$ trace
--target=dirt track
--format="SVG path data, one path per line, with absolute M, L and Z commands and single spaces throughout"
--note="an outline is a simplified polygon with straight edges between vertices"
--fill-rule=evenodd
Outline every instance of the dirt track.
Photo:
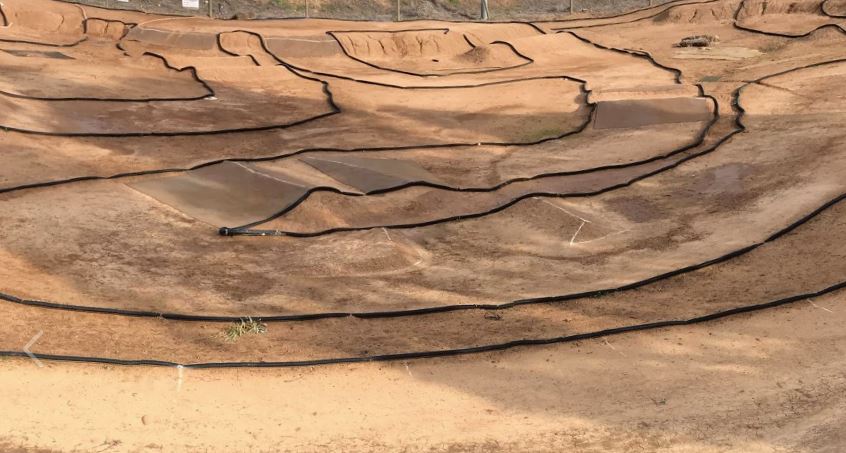
M 836 429 L 846 418 L 835 392 L 844 385 L 831 350 L 846 347 L 837 319 L 846 281 L 846 92 L 846 7 L 839 1 L 770 2 L 722 0 L 686 0 L 605 19 L 493 24 L 421 21 L 398 24 L 323 20 L 217 21 L 114 11 L 44 0 L 4 0 L 0 32 L 0 206 L 0 311 L 3 315 L 0 380 L 18 390 L 4 401 L 22 421 L 0 426 L 0 445 L 67 450 L 96 448 L 93 439 L 65 430 L 55 437 L 35 436 L 30 405 L 59 378 L 89 391 L 120 392 L 124 382 L 167 382 L 176 371 L 63 364 L 51 360 L 173 367 L 202 377 L 200 386 L 184 388 L 195 406 L 216 411 L 210 400 L 234 379 L 242 383 L 244 422 L 262 426 L 247 443 L 256 450 L 287 429 L 268 426 L 248 405 L 261 386 L 278 387 L 280 376 L 298 376 L 297 394 L 316 393 L 345 379 L 365 395 L 383 385 L 395 389 L 347 411 L 369 428 L 348 429 L 325 417 L 298 423 L 305 431 L 278 445 L 293 451 L 412 449 L 472 451 L 505 450 L 838 451 L 846 445 Z M 437 411 L 480 422 L 468 428 L 381 438 L 385 431 L 432 417 L 422 401 L 440 398 Z M 238 437 L 189 442 L 206 429 L 185 423 L 158 443 L 164 449 L 243 447 Z M 229 323 L 248 317 L 267 323 L 269 332 L 227 342 L 220 333 Z M 682 37 L 698 34 L 719 35 L 717 46 L 701 49 L 673 48 Z M 144 450 L 138 433 L 105 436 L 117 449 Z M 189 368 L 305 366 L 301 371 L 197 371 Z M 32 349 L 50 367 L 35 369 L 21 349 L 39 331 L 44 333 Z M 145 409 L 144 431 L 167 417 L 162 405 Z M 315 423 L 340 425 L 320 443 L 308 431 Z M 704 390 L 721 386 L 726 413 Z M 70 414 L 60 411 L 44 427 L 54 431 Z M 410 404 L 407 412 L 383 411 L 392 400 Z M 802 356 L 805 365 L 768 362 Z M 749 376 L 782 384 L 755 387 Z M 498 434 L 489 429 L 498 420 L 511 428 Z M 801 405 L 790 399 L 788 387 L 803 395 Z M 783 436 L 764 426 L 786 426 Z

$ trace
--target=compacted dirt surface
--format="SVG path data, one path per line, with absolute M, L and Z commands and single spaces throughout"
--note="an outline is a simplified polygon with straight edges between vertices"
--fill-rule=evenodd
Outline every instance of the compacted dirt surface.
M 844 451 L 846 360 L 846 128 L 846 1 L 681 0 L 611 17 L 558 21 L 491 23 L 420 21 L 390 23 L 325 20 L 218 20 L 155 15 L 48 0 L 4 0 L 0 5 L 0 236 L 0 451 Z M 718 36 L 709 48 L 677 48 L 683 37 Z

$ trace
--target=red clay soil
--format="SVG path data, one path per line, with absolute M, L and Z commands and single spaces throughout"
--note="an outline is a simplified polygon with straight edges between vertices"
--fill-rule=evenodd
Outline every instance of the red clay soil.
M 267 374 L 189 368 L 228 366 L 306 366 L 391 359 L 399 362 L 276 370 L 300 390 L 328 397 L 345 381 L 352 393 L 388 389 L 347 413 L 375 430 L 367 434 L 319 413 L 271 428 L 241 404 L 238 410 L 263 430 L 246 442 L 210 435 L 200 426 L 180 426 L 162 435 L 160 449 L 190 450 L 189 439 L 197 449 L 272 449 L 259 443 L 276 436 L 289 451 L 623 451 L 637 446 L 648 451 L 839 451 L 846 443 L 838 430 L 846 416 L 833 391 L 845 387 L 831 351 L 846 347 L 839 324 L 846 266 L 846 32 L 841 1 L 684 0 L 608 19 L 499 24 L 422 21 L 404 24 L 321 20 L 258 21 L 181 18 L 105 10 L 47 0 L 3 0 L 0 33 L 0 264 L 0 355 L 25 357 L 21 347 L 41 332 L 33 351 L 51 365 L 43 370 L 18 359 L 0 362 L 0 381 L 14 390 L 0 400 L 19 424 L 0 421 L 0 447 L 70 451 L 100 448 L 90 438 L 56 427 L 73 417 L 56 410 L 43 424 L 60 434 L 36 437 L 29 404 L 51 407 L 41 396 L 56 378 L 73 382 L 88 399 L 92 380 L 102 379 L 102 395 L 134 392 L 130 383 L 159 378 L 161 369 L 78 367 L 49 359 L 180 366 L 175 384 L 180 393 L 187 371 L 204 377 L 186 392 L 203 411 L 226 412 L 207 400 L 239 379 L 244 402 L 256 399 L 259 388 L 276 388 Z M 456 425 L 455 414 L 486 425 L 396 436 L 380 431 L 432 417 L 421 405 L 399 412 L 378 409 L 419 400 L 387 383 L 402 378 Z M 164 424 L 167 391 L 138 406 L 143 430 Z M 130 429 L 100 442 L 133 451 L 151 447 Z M 695 34 L 719 35 L 714 47 L 681 50 L 673 44 Z M 248 317 L 267 330 L 227 339 L 223 333 Z M 311 428 L 336 421 L 321 448 Z M 710 401 L 717 392 L 723 408 L 747 399 L 757 403 L 721 412 Z M 791 399 L 780 390 L 763 391 L 774 380 L 802 396 Z M 589 433 L 560 438 L 553 425 Z M 501 420 L 510 426 L 508 433 L 491 431 Z M 208 419 L 230 424 L 224 412 Z M 783 436 L 765 428 L 779 422 Z

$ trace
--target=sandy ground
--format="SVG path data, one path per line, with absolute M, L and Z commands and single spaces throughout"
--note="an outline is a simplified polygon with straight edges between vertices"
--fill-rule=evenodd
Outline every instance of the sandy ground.
M 846 8 L 841 1 L 682 0 L 616 17 L 499 24 L 418 21 L 398 24 L 328 20 L 253 21 L 157 16 L 40 0 L 5 0 L 0 7 L 0 317 L 0 382 L 3 386 L 0 449 L 31 451 L 841 451 L 844 447 L 842 302 L 846 271 L 846 93 Z M 223 331 L 246 317 L 265 324 L 266 331 L 227 341 Z M 680 49 L 673 44 L 696 33 L 720 36 L 713 47 Z

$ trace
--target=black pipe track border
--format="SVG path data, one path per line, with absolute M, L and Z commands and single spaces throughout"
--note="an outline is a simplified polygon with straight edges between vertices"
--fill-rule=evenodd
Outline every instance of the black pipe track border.
M 191 171 L 225 162 L 263 162 L 287 159 L 309 153 L 340 152 L 348 153 L 392 151 L 409 151 L 425 149 L 445 149 L 463 147 L 479 146 L 479 142 L 465 143 L 421 144 L 401 146 L 366 147 L 343 148 L 325 147 L 302 148 L 282 154 L 257 157 L 231 157 L 212 160 L 188 167 L 155 169 L 120 173 L 102 176 L 81 176 L 57 180 L 38 182 L 0 188 L 0 194 L 43 188 L 85 181 L 112 180 L 140 176 Z M 590 121 L 586 121 L 575 130 L 565 132 L 559 135 L 545 138 L 531 142 L 480 142 L 484 146 L 503 147 L 534 146 L 549 142 L 560 140 L 580 132 L 588 125 Z M 542 76 L 510 80 L 499 81 L 476 85 L 444 87 L 444 89 L 470 89 L 482 87 L 516 83 L 538 80 L 567 80 L 583 84 L 583 81 L 566 76 Z M 528 177 L 515 179 L 533 179 L 542 178 L 546 174 L 539 174 Z M 574 171 L 574 174 L 596 171 L 590 168 Z M 422 87 L 418 88 L 405 88 L 411 90 L 435 88 L 439 90 L 443 87 Z M 588 118 L 590 118 L 593 108 L 592 104 L 585 104 L 589 107 Z M 339 112 L 323 114 L 324 118 L 341 112 L 340 107 Z M 498 184 L 503 185 L 510 184 L 507 180 Z M 404 186 L 392 189 L 383 192 L 405 188 Z M 199 133 L 193 135 L 210 135 L 207 133 Z M 185 135 L 183 132 L 175 135 Z M 349 195 L 358 195 L 353 192 Z
M 422 181 L 410 183 L 382 190 L 369 192 L 363 195 L 374 195 L 415 186 L 427 186 L 446 190 L 468 192 L 492 192 L 512 183 L 549 177 L 573 175 L 605 170 L 626 168 L 649 163 L 657 160 L 664 159 L 698 146 L 703 142 L 708 131 L 718 119 L 719 106 L 714 98 L 705 95 L 702 86 L 698 85 L 701 97 L 710 97 L 715 103 L 715 116 L 694 144 L 687 145 L 668 154 L 654 156 L 645 160 L 625 164 L 611 165 L 574 171 L 547 173 L 505 181 L 491 188 L 458 188 Z M 311 189 L 293 204 L 265 219 L 238 227 L 223 227 L 218 230 L 221 235 L 232 236 L 241 234 L 266 236 L 269 234 L 252 234 L 243 230 L 268 222 L 281 216 L 293 209 L 315 192 L 329 191 L 351 196 L 358 196 L 362 194 L 342 192 L 330 187 L 316 187 Z M 440 89 L 463 88 L 471 88 L 535 80 L 562 79 L 578 82 L 586 98 L 591 94 L 586 88 L 587 81 L 567 76 L 542 76 L 483 83 L 470 86 L 431 87 Z M 571 32 L 567 32 L 583 41 L 603 50 L 610 50 L 639 58 L 645 58 L 654 65 L 675 74 L 675 82 L 681 85 L 681 71 L 658 63 L 649 53 L 609 48 L 594 43 Z M 512 143 L 482 142 L 487 146 L 533 146 L 579 133 L 585 130 L 592 120 L 595 104 L 588 104 L 591 110 L 587 119 L 577 130 L 529 143 Z M 285 62 L 270 51 L 260 34 L 243 30 L 234 30 L 218 33 L 216 38 L 221 51 L 232 56 L 244 56 L 227 49 L 222 40 L 224 34 L 234 34 L 241 33 L 258 38 L 263 50 L 281 65 L 288 66 Z M 439 145 L 420 145 L 412 148 L 419 149 L 470 146 L 478 145 L 478 143 L 462 143 Z M 486 213 L 460 216 L 427 223 L 427 225 L 454 220 L 481 217 Z M 512 205 L 521 200 L 535 196 L 549 195 L 545 192 L 537 192 L 511 201 L 505 206 L 500 206 L 500 210 Z M 397 33 L 412 31 L 440 31 L 449 32 L 448 28 L 412 29 L 396 31 Z M 534 63 L 531 58 L 522 54 L 509 43 L 502 41 L 494 41 L 510 46 L 517 54 Z M 163 59 L 167 65 L 165 57 L 149 52 L 144 53 Z M 371 226 L 363 229 L 380 228 L 384 226 Z M 284 157 L 291 157 L 299 153 L 292 153 Z M 172 171 L 161 169 L 160 173 Z M 255 57 L 249 55 L 257 65 Z M 300 150 L 304 152 L 310 152 L 315 150 Z M 288 67 L 290 71 L 295 72 L 294 68 Z M 293 234 L 291 236 L 310 237 Z M 357 31 L 365 34 L 369 31 Z M 343 48 L 342 44 L 338 42 L 339 47 Z M 99 18 L 91 18 L 98 20 L 106 20 Z M 410 87 L 404 89 L 417 89 Z
M 432 145 L 423 144 L 402 146 L 343 148 L 320 147 L 312 148 L 305 148 L 279 155 L 250 158 L 226 158 L 209 161 L 190 167 L 147 170 L 127 172 L 104 176 L 83 176 L 51 181 L 32 183 L 4 188 L 0 188 L 0 194 L 22 190 L 35 189 L 85 181 L 118 179 L 129 177 L 191 171 L 228 161 L 237 162 L 255 162 L 272 161 L 294 157 L 306 153 L 331 152 L 368 152 L 431 149 L 444 149 L 458 147 L 478 146 L 480 143 L 451 143 Z M 244 33 L 258 38 L 263 51 L 278 63 L 299 76 L 323 82 L 326 86 L 328 82 L 312 77 L 304 76 L 298 72 L 304 72 L 330 78 L 338 78 L 355 82 L 400 89 L 417 90 L 474 88 L 542 79 L 563 79 L 579 83 L 583 92 L 590 94 L 586 87 L 587 81 L 564 75 L 560 76 L 545 76 L 521 78 L 488 82 L 471 85 L 464 85 L 421 87 L 407 87 L 384 84 L 311 71 L 291 65 L 278 57 L 269 49 L 263 36 L 255 32 L 244 30 L 232 30 L 218 33 L 217 40 L 219 49 L 228 55 L 240 57 L 244 55 L 228 51 L 221 41 L 224 34 Z M 533 146 L 552 141 L 556 141 L 582 131 L 587 127 L 595 105 L 588 103 L 590 110 L 588 120 L 578 130 L 566 132 L 558 136 L 549 137 L 532 142 L 483 142 L 482 145 L 503 147 L 522 146 Z M 536 174 L 530 179 L 536 179 L 548 176 L 562 176 L 568 173 Z M 618 167 L 610 166 L 599 167 L 598 171 L 635 165 L 639 163 L 629 163 Z M 591 169 L 583 169 L 570 174 L 586 173 L 597 170 Z M 641 53 L 621 51 L 637 57 L 646 57 Z M 166 60 L 166 58 L 151 52 L 146 53 Z M 661 68 L 657 63 L 650 55 L 648 59 Z M 503 181 L 500 186 L 508 185 L 509 181 Z M 666 68 L 671 71 L 678 71 L 676 68 Z M 332 101 L 333 105 L 340 111 L 339 107 Z M 256 64 L 255 57 L 250 56 Z M 705 92 L 699 92 L 703 97 Z M 675 77 L 679 84 L 679 78 Z
M 600 296 L 616 292 L 631 290 L 659 281 L 724 262 L 748 253 L 789 233 L 846 198 L 846 192 L 827 202 L 803 217 L 761 241 L 706 261 L 671 271 L 639 281 L 617 287 L 560 295 L 521 299 L 501 304 L 462 304 L 402 310 L 370 312 L 337 312 L 289 315 L 212 316 L 148 311 L 141 311 L 89 306 L 71 305 L 38 300 L 25 299 L 0 292 L 0 300 L 23 305 L 52 309 L 133 317 L 159 318 L 178 321 L 233 322 L 249 318 L 266 322 L 285 322 L 347 317 L 369 319 L 399 317 L 467 310 L 501 310 L 523 305 L 559 302 Z M 846 58 L 800 66 L 764 76 L 758 79 L 744 83 L 732 93 L 732 106 L 737 113 L 735 120 L 737 128 L 710 147 L 708 152 L 713 152 L 736 135 L 747 130 L 743 122 L 745 111 L 740 102 L 743 90 L 749 86 L 770 78 L 821 66 L 846 63 Z M 688 156 L 688 160 L 698 156 Z
M 552 176 L 563 176 L 588 173 L 594 171 L 623 168 L 647 163 L 673 155 L 699 145 L 707 132 L 707 128 L 702 134 L 698 142 L 667 154 L 656 156 L 646 160 L 627 164 L 613 165 L 567 172 L 558 172 L 537 175 L 505 181 L 492 188 L 454 188 L 449 186 L 437 185 L 421 181 L 384 190 L 370 192 L 366 195 L 382 193 L 418 185 L 442 188 L 446 190 L 465 191 L 493 191 L 512 183 Z M 586 81 L 567 76 L 543 76 L 483 83 L 477 85 L 436 87 L 430 87 L 438 89 L 463 88 L 471 88 L 535 80 L 558 79 L 571 80 L 579 83 L 586 99 L 591 92 L 585 88 Z M 546 138 L 530 143 L 504 143 L 486 142 L 481 144 L 489 146 L 532 146 L 559 139 L 582 132 L 590 123 L 595 105 L 589 104 L 591 110 L 586 121 L 576 131 L 570 131 L 558 136 Z M 260 34 L 243 30 L 236 30 L 217 33 L 218 46 L 224 53 L 235 56 L 244 56 L 237 53 L 229 51 L 221 41 L 224 34 L 244 33 L 259 39 L 264 52 L 271 56 L 281 65 L 288 66 L 285 62 L 277 57 L 269 50 Z M 223 228 L 219 231 L 226 236 L 230 232 L 264 223 L 280 216 L 294 207 L 293 206 L 267 219 L 235 228 Z M 462 143 L 460 144 L 421 145 L 412 148 L 416 149 L 473 146 L 479 143 Z M 342 193 L 333 188 L 323 187 L 316 187 L 309 191 L 308 195 L 313 192 L 320 191 L 330 191 Z M 145 52 L 145 55 L 151 55 L 162 59 L 169 68 L 181 70 L 168 64 L 165 57 L 151 52 Z M 531 58 L 526 56 L 521 53 L 509 43 L 501 41 L 496 42 L 508 45 L 519 55 L 533 62 Z M 660 66 L 649 56 L 649 60 L 655 65 L 674 72 L 679 73 L 677 69 Z M 181 68 L 182 70 L 191 69 L 198 80 L 205 84 L 196 74 L 196 69 L 192 67 Z M 88 19 L 112 22 L 121 22 L 93 17 Z M 632 52 L 621 52 L 640 57 L 645 55 Z M 169 169 L 156 171 L 160 173 L 180 170 Z M 426 30 L 447 31 L 450 29 L 423 29 Z M 699 85 L 700 95 L 704 96 L 704 90 Z M 284 157 L 291 157 L 300 153 L 292 153 Z M 361 195 L 354 193 L 343 193 L 352 196 Z M 304 201 L 305 197 L 295 202 L 298 204 Z M 361 151 L 371 151 L 377 149 L 369 148 Z M 301 150 L 301 152 L 312 152 L 316 150 Z M 138 176 L 140 172 L 135 172 L 130 176 Z M 677 75 L 675 83 L 681 83 Z M 409 29 L 409 31 L 419 31 L 422 29 Z M 714 118 L 709 127 L 718 119 Z M 254 57 L 250 55 L 254 62 L 258 64 Z M 105 177 L 102 179 L 111 179 L 114 177 Z M 719 109 L 715 105 L 715 112 Z M 295 72 L 290 66 L 288 69 Z M 410 87 L 404 89 L 417 89 Z M 82 177 L 88 180 L 92 178 Z
M 593 46 L 599 49 L 646 59 L 653 65 L 659 68 L 672 73 L 675 74 L 675 84 L 683 84 L 682 80 L 683 74 L 681 70 L 677 68 L 671 67 L 657 61 L 652 55 L 652 54 L 646 51 L 625 49 L 606 46 L 595 42 L 570 30 L 556 32 L 559 33 L 569 34 L 580 41 Z M 704 90 L 700 83 L 696 85 L 701 89 L 700 94 L 704 93 Z
M 739 102 L 740 92 L 750 84 L 759 82 L 768 78 L 774 77 L 794 71 L 827 64 L 838 63 L 842 60 L 834 60 L 791 69 L 774 74 L 764 76 L 755 81 L 744 84 L 733 92 L 733 108 L 739 112 L 735 120 L 738 127 L 734 132 L 728 135 L 714 145 L 711 152 L 738 133 L 744 131 L 745 127 L 742 123 L 743 109 Z M 193 320 L 211 320 L 215 319 L 229 321 L 236 319 L 243 319 L 243 316 L 235 317 L 194 317 L 190 315 L 132 311 L 122 310 L 121 313 L 112 313 L 133 316 L 150 316 L 170 319 Z M 408 310 L 401 312 L 362 313 L 358 314 L 348 313 L 331 313 L 318 316 L 331 317 L 353 316 L 358 317 L 373 317 L 402 316 L 408 313 L 419 313 L 420 310 L 412 311 Z M 258 319 L 276 321 L 285 321 L 299 319 L 321 319 L 311 315 L 295 315 L 295 318 L 274 316 L 249 316 Z M 62 304 L 40 301 L 27 301 L 36 305 L 54 308 L 61 308 Z M 484 308 L 489 309 L 497 309 L 499 308 L 479 307 L 471 305 L 455 308 L 442 306 L 436 308 L 439 310 Z M 23 300 L 14 296 L 8 296 L 5 300 L 25 302 Z M 601 294 L 620 289 L 598 290 Z M 558 297 L 544 298 L 540 301 L 554 300 Z M 83 309 L 96 307 L 81 307 L 77 306 L 72 309 Z M 506 306 L 517 303 L 521 303 L 525 301 L 516 301 L 509 304 L 503 304 Z M 105 311 L 96 308 L 96 313 Z
M 346 232 L 363 231 L 378 229 L 388 229 L 393 230 L 412 229 L 453 222 L 482 218 L 508 209 L 527 199 L 540 198 L 581 198 L 595 196 L 632 185 L 637 182 L 676 167 L 688 159 L 683 159 L 653 171 L 638 175 L 626 181 L 597 190 L 578 192 L 530 192 L 504 202 L 488 210 L 445 217 L 419 222 L 371 225 L 351 227 L 336 227 L 310 232 L 253 229 L 253 227 L 275 220 L 291 212 L 306 200 L 312 193 L 327 191 L 321 187 L 309 192 L 284 209 L 268 218 L 238 227 L 222 227 L 219 231 L 220 236 L 241 236 L 264 237 L 271 236 L 301 238 L 311 238 Z M 394 191 L 410 187 L 426 187 L 453 192 L 470 193 L 490 193 L 500 189 L 468 190 L 445 189 L 435 184 L 423 182 L 412 182 L 390 189 Z M 678 154 L 699 146 L 705 141 L 701 138 L 694 143 L 673 151 L 668 155 L 656 157 L 632 166 L 645 165 L 658 160 L 669 159 Z M 572 171 L 561 175 L 545 175 L 523 179 L 526 181 L 535 181 L 551 177 L 572 176 Z M 374 193 L 360 194 L 341 193 L 342 195 L 359 197 L 374 195 Z M 707 135 L 707 131 L 717 120 L 710 123 L 700 137 Z M 688 157 L 698 157 L 711 151 L 707 150 Z M 336 189 L 330 191 L 340 193 Z M 383 193 L 383 191 L 373 191 Z M 583 174 L 588 172 L 576 173 Z
M 423 144 L 403 146 L 341 148 L 320 147 L 306 148 L 278 155 L 250 158 L 226 158 L 209 161 L 190 167 L 147 170 L 120 173 L 106 176 L 83 176 L 58 180 L 26 184 L 0 189 L 0 194 L 23 190 L 34 189 L 84 181 L 117 179 L 128 177 L 190 171 L 227 161 L 238 162 L 255 162 L 270 161 L 293 157 L 305 153 L 330 152 L 359 152 L 394 151 L 478 146 L 480 143 L 449 143 L 445 144 L 429 145 Z M 351 78 L 337 77 L 331 74 L 315 73 L 289 64 L 270 51 L 263 36 L 255 32 L 244 30 L 232 30 L 216 34 L 220 51 L 233 56 L 244 56 L 226 49 L 221 40 L 224 34 L 244 33 L 258 38 L 263 50 L 280 65 L 301 77 L 318 81 L 324 84 L 324 88 L 330 84 L 326 81 L 300 74 L 302 72 L 333 78 L 340 78 L 355 82 L 400 89 L 417 90 L 474 88 L 542 79 L 561 79 L 568 80 L 581 84 L 584 92 L 586 81 L 564 75 L 521 78 L 488 82 L 471 85 L 464 85 L 425 87 L 404 87 L 363 81 Z M 488 146 L 499 146 L 503 147 L 536 145 L 551 141 L 559 140 L 575 132 L 570 131 L 558 136 L 545 138 L 534 142 L 486 142 L 481 144 Z M 333 105 L 340 111 L 340 107 L 330 98 Z M 151 52 L 145 52 L 154 55 L 158 55 Z
M 326 191 L 321 188 L 316 188 L 307 192 L 297 200 L 267 218 L 236 227 L 220 227 L 219 234 L 223 236 L 280 236 L 306 238 L 342 232 L 370 230 L 379 228 L 396 229 L 409 229 L 456 221 L 483 217 L 506 209 L 525 199 L 537 197 L 553 197 L 564 198 L 597 195 L 626 186 L 674 167 L 670 165 L 620 184 L 614 185 L 597 191 L 568 193 L 532 192 L 510 200 L 486 211 L 447 217 L 423 222 L 355 227 L 337 227 L 310 233 L 275 230 L 256 230 L 251 228 L 279 218 L 290 212 L 307 200 L 312 193 Z M 684 146 L 665 154 L 654 156 L 644 160 L 622 164 L 601 166 L 582 170 L 544 173 L 530 177 L 512 178 L 494 186 L 483 188 L 460 188 L 424 181 L 415 181 L 380 190 L 376 190 L 351 196 L 364 196 L 382 194 L 411 187 L 425 187 L 456 192 L 484 193 L 497 191 L 510 184 L 552 177 L 568 176 L 640 166 L 671 157 L 702 145 L 712 128 L 719 120 L 719 103 L 715 97 L 706 94 L 702 84 L 696 84 L 700 97 L 710 99 L 714 104 L 714 115 L 698 136 L 695 142 Z M 581 41 L 603 50 L 610 51 L 645 59 L 658 68 L 675 74 L 675 84 L 682 84 L 682 70 L 661 64 L 648 52 L 607 47 L 593 42 L 571 31 L 558 33 L 567 33 Z M 583 92 L 591 108 L 590 116 L 576 131 L 554 138 L 558 139 L 583 132 L 593 120 L 596 104 L 589 101 L 591 90 L 587 89 L 587 81 L 580 80 Z M 444 29 L 429 29 L 439 31 Z
M 588 340 L 628 333 L 682 326 L 690 326 L 714 321 L 734 316 L 783 306 L 837 292 L 846 288 L 846 280 L 814 292 L 800 294 L 759 304 L 741 306 L 686 319 L 666 320 L 605 329 L 597 331 L 548 338 L 524 339 L 472 347 L 354 357 L 346 357 L 292 361 L 246 362 L 215 362 L 184 364 L 154 359 L 142 359 L 138 360 L 34 353 L 28 353 L 21 351 L 0 351 L 0 357 L 28 358 L 49 361 L 115 365 L 122 366 L 144 366 L 198 369 L 245 368 L 289 368 L 334 365 L 381 362 L 390 362 L 450 357 L 491 352 L 498 352 L 520 347 L 549 345 Z
M 675 156 L 701 146 L 719 119 L 719 105 L 716 99 L 709 95 L 699 96 L 714 101 L 714 116 L 700 132 L 694 142 L 661 155 L 654 156 L 644 160 L 629 163 L 609 165 L 580 170 L 545 173 L 528 177 L 514 178 L 490 187 L 456 187 L 424 181 L 414 181 L 391 187 L 363 193 L 344 193 L 332 188 L 317 187 L 307 192 L 303 196 L 271 216 L 248 224 L 236 227 L 220 227 L 219 234 L 223 236 L 279 236 L 303 238 L 317 237 L 336 233 L 380 229 L 411 229 L 462 220 L 467 220 L 484 217 L 504 210 L 523 200 L 531 198 L 572 198 L 593 196 L 631 185 L 636 182 L 674 168 L 687 160 L 681 160 L 647 173 L 635 176 L 627 181 L 596 190 L 584 192 L 531 192 L 509 200 L 489 210 L 452 216 L 415 223 L 385 224 L 355 227 L 338 227 L 312 232 L 301 232 L 278 230 L 254 230 L 253 227 L 275 220 L 291 212 L 304 202 L 313 194 L 319 192 L 335 192 L 346 196 L 361 197 L 390 193 L 412 187 L 424 187 L 451 192 L 470 193 L 492 193 L 515 183 L 536 181 L 547 178 L 572 176 L 644 166 L 657 161 L 671 159 Z M 585 128 L 581 128 L 569 135 L 581 133 Z M 692 156 L 697 157 L 709 151 L 698 153 Z M 592 123 L 590 118 L 586 124 Z
M 655 156 L 645 161 L 613 166 L 605 166 L 594 169 L 585 169 L 577 171 L 536 175 L 526 178 L 517 178 L 512 181 L 506 181 L 493 188 L 475 190 L 476 191 L 492 191 L 514 182 L 525 180 L 537 179 L 548 176 L 562 176 L 570 174 L 581 174 L 593 171 L 598 171 L 616 168 L 623 168 L 658 160 L 699 145 L 707 133 L 707 128 L 701 135 L 699 141 L 695 144 L 673 152 L 668 155 Z M 183 169 L 160 169 L 149 172 L 136 172 L 108 177 L 81 177 L 55 182 L 47 185 L 37 184 L 32 184 L 0 190 L 0 194 L 26 188 L 45 187 L 62 183 L 74 182 L 86 180 L 109 179 L 125 176 L 138 176 L 144 174 L 158 174 L 176 171 L 187 171 Z M 243 33 L 258 38 L 263 51 L 280 64 L 292 72 L 298 73 L 295 69 L 279 58 L 267 47 L 263 36 L 257 33 L 244 30 L 235 30 L 218 33 L 216 37 L 220 50 L 229 55 L 238 56 L 242 55 L 228 50 L 222 43 L 223 34 Z M 239 227 L 233 228 L 221 228 L 219 232 L 223 235 L 230 235 L 242 229 L 258 225 L 279 217 L 305 200 L 307 196 L 316 191 L 331 191 L 353 196 L 360 195 L 353 193 L 344 193 L 333 188 L 323 187 L 318 187 L 312 189 L 294 205 L 276 214 L 270 218 Z M 575 81 L 581 84 L 581 88 L 587 99 L 590 93 L 585 87 L 586 81 L 566 76 L 547 76 L 490 82 L 468 86 L 460 86 L 460 88 L 470 88 L 542 79 L 563 79 Z M 481 143 L 490 146 L 516 146 L 523 145 L 528 146 L 537 145 L 548 141 L 561 139 L 567 136 L 582 132 L 589 125 L 595 105 L 590 104 L 591 110 L 585 123 L 577 130 L 568 132 L 558 136 L 542 139 L 532 143 Z M 614 49 L 613 50 L 638 57 L 644 57 L 657 66 L 676 73 L 676 83 L 681 83 L 679 77 L 680 71 L 658 64 L 649 54 Z M 437 148 L 467 146 L 479 145 L 470 143 L 457 144 L 425 145 L 410 147 L 414 149 Z M 425 182 L 419 182 L 405 185 L 387 190 L 375 191 L 369 195 L 391 191 L 418 185 L 430 185 Z M 144 55 L 150 55 L 162 59 L 169 68 L 179 70 L 168 63 L 166 58 L 152 52 L 145 52 Z M 97 17 L 85 18 L 87 30 L 87 19 L 96 20 L 121 23 L 121 21 L 105 19 Z M 516 53 L 533 62 L 530 57 L 524 55 L 507 42 L 498 41 L 510 46 Z M 196 75 L 196 68 L 189 66 L 181 70 L 191 69 L 194 76 L 206 86 L 205 82 Z M 213 162 L 200 165 L 186 170 L 190 170 L 217 163 L 227 160 L 225 159 L 219 162 Z M 475 191 L 471 189 L 457 189 L 446 186 L 438 186 L 448 190 L 453 189 L 460 191 Z M 459 86 L 451 87 L 431 87 L 439 89 L 459 88 Z M 704 96 L 704 89 L 699 85 L 700 95 Z M 715 117 L 708 127 L 709 128 L 719 119 Z M 313 150 L 300 150 L 300 153 L 317 151 Z M 428 29 L 428 30 L 445 31 L 450 29 Z M 292 157 L 298 153 L 289 153 L 286 157 Z M 361 151 L 373 151 L 378 149 L 370 148 Z M 314 80 L 319 80 L 311 78 L 297 74 L 302 77 Z M 128 28 L 133 24 L 123 23 Z M 718 106 L 715 104 L 715 112 L 718 112 Z M 255 58 L 250 55 L 254 62 L 258 64 Z M 241 159 L 239 161 L 251 161 L 253 160 Z M 590 43 L 590 41 L 578 37 L 584 41 Z M 327 86 L 328 82 L 320 80 Z M 520 200 L 513 200 L 512 204 Z M 596 47 L 604 49 L 601 45 Z M 715 103 L 717 99 L 711 98 Z M 212 88 L 207 88 L 213 93 Z M 338 45 L 343 48 L 339 41 Z M 119 43 L 118 48 L 122 49 Z
M 133 366 L 139 365 L 196 368 L 273 368 L 405 360 L 452 356 L 502 350 L 525 346 L 570 342 L 630 332 L 707 322 L 739 314 L 752 312 L 784 305 L 838 291 L 846 287 L 846 282 L 842 282 L 816 292 L 797 295 L 761 304 L 739 307 L 684 320 L 661 321 L 609 329 L 588 333 L 546 339 L 522 340 L 470 348 L 418 352 L 362 357 L 327 359 L 290 362 L 238 362 L 204 363 L 183 365 L 172 362 L 152 360 L 131 360 L 44 354 L 35 356 L 45 360 L 99 363 Z M 732 259 L 780 238 L 846 198 L 845 192 L 787 227 L 770 236 L 766 240 L 704 263 L 670 272 L 677 275 Z M 742 85 L 734 91 L 732 106 L 737 113 L 735 121 L 739 128 L 721 140 L 712 148 L 716 149 L 735 135 L 746 130 L 742 120 L 745 111 L 740 103 L 740 97 L 744 88 L 770 78 L 815 67 L 846 62 L 845 58 L 797 67 L 765 76 Z M 111 312 L 106 308 L 69 306 L 40 301 L 26 300 L 0 293 L 0 299 L 10 302 L 46 308 L 81 311 L 141 317 L 152 317 L 152 313 L 123 311 L 123 313 Z M 665 274 L 618 289 L 594 292 L 593 297 L 617 291 L 639 287 L 669 277 Z M 557 301 L 591 296 L 590 295 L 550 296 L 545 301 Z M 24 352 L 2 351 L 0 356 L 11 357 L 28 357 Z M 526 304 L 531 298 L 509 304 Z M 741 1 L 741 6 L 735 14 L 735 19 L 744 5 Z M 332 317 L 352 316 L 347 313 Z M 224 321 L 221 319 L 204 319 L 214 321 Z M 266 322 L 273 319 L 259 318 Z M 165 317 L 162 313 L 154 317 Z M 451 311 L 441 307 L 441 311 Z M 198 321 L 202 319 L 182 319 Z M 415 314 L 424 314 L 419 310 Z M 228 318 L 234 320 L 244 318 Z M 769 33 L 756 31 L 763 34 Z

